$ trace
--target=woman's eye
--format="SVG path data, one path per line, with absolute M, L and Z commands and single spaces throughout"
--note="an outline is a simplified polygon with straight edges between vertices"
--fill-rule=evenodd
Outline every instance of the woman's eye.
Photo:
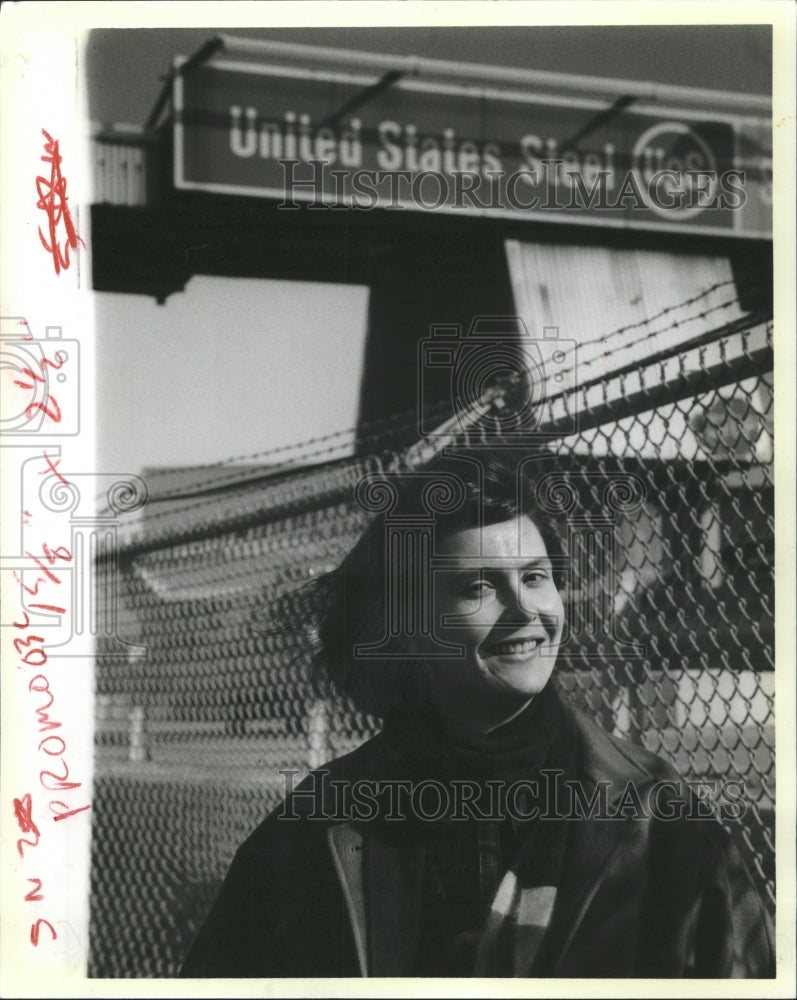
M 535 571 L 530 571 L 524 574 L 523 578 L 523 582 L 527 584 L 534 584 L 545 580 L 548 578 L 548 574 L 542 570 L 533 570 Z
M 464 585 L 461 591 L 462 595 L 467 598 L 481 598 L 492 589 L 489 583 L 484 580 L 475 580 Z

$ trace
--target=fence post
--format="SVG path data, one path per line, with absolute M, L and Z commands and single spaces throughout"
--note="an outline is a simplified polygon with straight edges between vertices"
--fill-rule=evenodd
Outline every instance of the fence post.
M 147 745 L 144 707 L 136 704 L 131 710 L 128 716 L 130 725 L 129 732 L 129 761 L 134 762 L 142 762 L 149 759 L 149 751 Z
M 308 768 L 312 770 L 319 767 L 330 759 L 331 753 L 329 738 L 329 721 L 326 703 L 319 699 L 312 703 L 308 712 L 308 753 L 307 758 Z

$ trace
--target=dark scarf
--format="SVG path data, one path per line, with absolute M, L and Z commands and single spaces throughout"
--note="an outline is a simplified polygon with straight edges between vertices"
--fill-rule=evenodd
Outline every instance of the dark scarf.
M 516 808 L 521 802 L 524 815 L 535 805 L 543 817 L 551 813 L 550 798 L 556 783 L 573 771 L 577 737 L 551 683 L 516 718 L 491 732 L 458 744 L 445 734 L 439 719 L 431 710 L 406 709 L 386 720 L 384 734 L 393 756 L 392 776 L 416 783 L 432 779 L 445 785 L 453 781 L 477 782 L 483 790 L 476 801 L 486 812 L 498 802 L 502 815 L 507 815 L 504 793 L 515 782 L 538 782 L 539 795 L 513 799 Z M 554 818 L 511 821 L 514 832 L 510 853 L 503 856 L 502 876 L 481 930 L 455 934 L 442 950 L 440 966 L 448 971 L 429 974 L 496 976 L 527 976 L 533 974 L 536 956 L 553 911 L 565 847 L 567 822 Z M 437 837 L 445 852 L 452 831 L 450 817 L 444 816 L 437 822 L 412 821 L 395 827 L 398 836 L 419 838 L 431 846 Z M 487 782 L 499 783 L 489 793 Z
M 386 719 L 383 733 L 398 765 L 402 765 L 408 777 L 422 778 L 487 780 L 498 779 L 509 781 L 533 777 L 543 765 L 560 730 L 562 715 L 559 697 L 551 683 L 514 719 L 488 733 L 474 735 L 465 742 L 458 742 L 446 733 L 440 717 L 431 707 L 405 706 Z

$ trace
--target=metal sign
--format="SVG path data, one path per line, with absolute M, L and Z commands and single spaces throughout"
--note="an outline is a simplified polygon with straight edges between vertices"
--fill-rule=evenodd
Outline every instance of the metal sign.
M 769 237 L 771 232 L 771 121 L 748 114 L 703 110 L 694 100 L 670 107 L 639 97 L 619 95 L 614 102 L 571 86 L 561 93 L 420 80 L 397 73 L 375 80 L 372 74 L 217 61 L 175 72 L 174 90 L 175 187 L 273 199 L 288 210 L 304 205 L 325 209 L 346 208 L 468 213 L 530 220 L 708 233 L 717 235 Z

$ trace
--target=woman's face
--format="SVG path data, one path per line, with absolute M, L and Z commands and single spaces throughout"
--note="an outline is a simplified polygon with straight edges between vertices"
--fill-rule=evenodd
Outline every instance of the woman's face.
M 462 646 L 461 653 L 445 660 L 429 659 L 433 692 L 438 701 L 452 706 L 483 698 L 485 710 L 491 704 L 506 706 L 525 703 L 544 688 L 552 673 L 563 630 L 564 606 L 554 581 L 547 549 L 538 529 L 527 515 L 483 528 L 465 528 L 444 536 L 438 544 L 433 590 L 435 633 L 438 639 Z

